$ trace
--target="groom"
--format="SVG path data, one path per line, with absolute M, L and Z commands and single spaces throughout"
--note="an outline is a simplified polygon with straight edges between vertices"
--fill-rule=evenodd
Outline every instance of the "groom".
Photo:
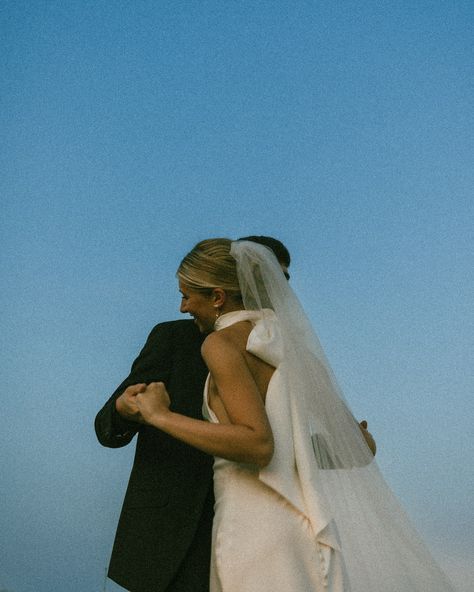
M 207 370 L 201 358 L 200 349 L 204 338 L 192 320 L 178 320 L 158 324 L 152 330 L 143 349 L 133 364 L 129 375 L 115 391 L 96 417 L 95 428 L 98 440 L 102 445 L 113 448 L 126 446 L 138 432 L 135 457 L 118 525 L 108 572 L 110 578 L 131 592 L 208 592 L 211 537 L 213 514 L 212 458 L 154 428 L 143 424 L 134 401 L 136 394 L 149 382 L 164 382 L 169 392 L 173 411 L 196 418 L 201 418 L 202 396 Z M 287 279 L 291 256 L 284 245 L 273 237 L 251 236 L 240 240 L 251 240 L 272 248 Z

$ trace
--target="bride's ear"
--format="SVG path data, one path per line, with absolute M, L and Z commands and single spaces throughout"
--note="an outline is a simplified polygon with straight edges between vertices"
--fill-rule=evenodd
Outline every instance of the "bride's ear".
M 226 301 L 227 297 L 226 293 L 223 289 L 219 288 L 214 288 L 212 292 L 213 304 L 216 307 L 222 307 Z

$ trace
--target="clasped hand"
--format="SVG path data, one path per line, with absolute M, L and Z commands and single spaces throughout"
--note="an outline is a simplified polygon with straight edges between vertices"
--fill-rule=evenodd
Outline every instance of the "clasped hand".
M 150 423 L 151 418 L 155 415 L 168 411 L 170 404 L 170 398 L 163 382 L 153 382 L 148 385 L 144 383 L 128 386 L 115 403 L 118 412 L 125 420 L 141 423 Z
M 151 423 L 152 419 L 167 413 L 169 411 L 170 403 L 170 397 L 163 382 L 153 382 L 145 386 L 147 387 L 136 394 L 136 404 L 142 418 L 145 423 Z

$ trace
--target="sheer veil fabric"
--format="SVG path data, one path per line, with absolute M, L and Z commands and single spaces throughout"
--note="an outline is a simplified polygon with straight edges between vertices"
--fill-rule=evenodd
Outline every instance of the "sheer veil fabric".
M 286 498 L 309 518 L 318 543 L 330 546 L 340 555 L 346 570 L 345 592 L 453 592 L 454 588 L 432 557 L 401 506 L 383 478 L 337 383 L 317 337 L 300 303 L 283 274 L 276 258 L 267 247 L 248 241 L 234 241 L 230 253 L 236 260 L 240 287 L 245 309 L 259 311 L 263 319 L 261 330 L 268 333 L 268 338 L 275 340 L 275 325 L 279 333 L 280 351 L 278 368 L 284 388 L 278 391 L 277 399 L 267 398 L 266 410 L 275 433 L 275 453 L 269 465 L 260 471 L 259 478 Z

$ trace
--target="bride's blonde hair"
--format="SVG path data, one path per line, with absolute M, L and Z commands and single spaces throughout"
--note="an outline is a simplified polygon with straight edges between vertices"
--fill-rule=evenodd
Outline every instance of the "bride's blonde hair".
M 235 297 L 240 298 L 240 290 L 235 259 L 230 254 L 232 240 L 225 238 L 215 238 L 201 241 L 182 259 L 177 271 L 177 275 L 184 285 L 193 290 L 206 291 L 219 287 Z

